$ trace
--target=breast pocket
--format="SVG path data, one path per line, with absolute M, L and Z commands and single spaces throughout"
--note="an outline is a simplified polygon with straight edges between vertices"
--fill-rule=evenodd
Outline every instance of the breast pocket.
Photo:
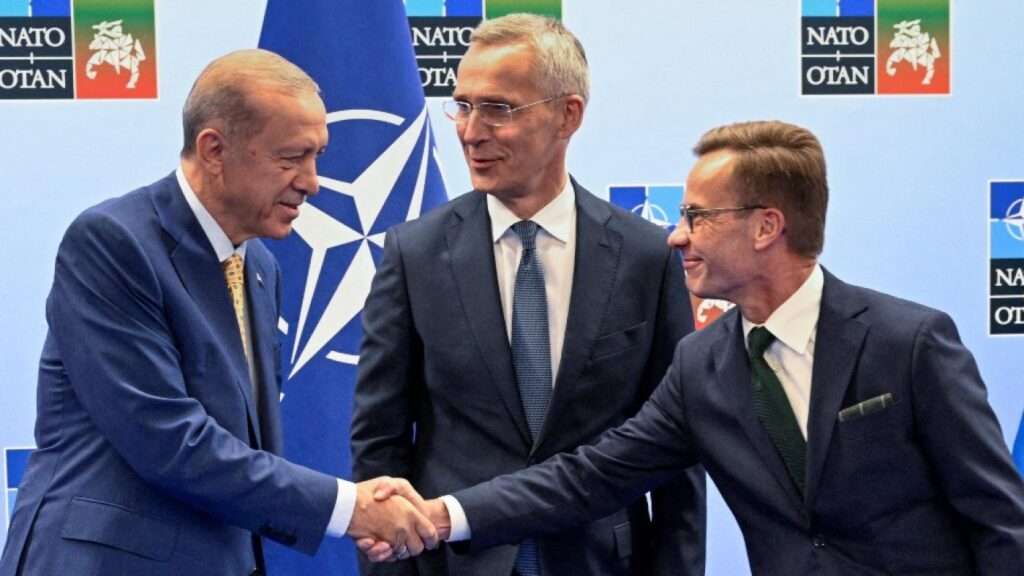
M 891 394 L 880 396 L 869 399 L 841 410 L 837 416 L 837 424 L 840 435 L 851 440 L 855 439 L 891 435 L 899 431 L 898 404 Z
M 644 321 L 631 326 L 623 330 L 599 337 L 595 342 L 591 359 L 596 362 L 596 361 L 620 354 L 637 346 L 642 342 L 645 332 L 647 321 Z

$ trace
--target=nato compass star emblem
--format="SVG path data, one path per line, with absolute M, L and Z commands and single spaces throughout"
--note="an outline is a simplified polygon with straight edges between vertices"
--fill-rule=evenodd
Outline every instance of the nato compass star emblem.
M 1024 196 L 1014 201 L 1008 208 L 1005 216 L 1002 220 L 1006 226 L 1008 234 L 1016 240 L 1024 241 Z
M 286 380 L 291 380 L 324 352 L 327 360 L 349 365 L 357 364 L 359 336 L 337 338 L 358 316 L 369 293 L 376 267 L 374 254 L 380 254 L 386 228 L 399 222 L 419 217 L 423 207 L 431 160 L 439 167 L 425 104 L 416 118 L 403 128 L 406 118 L 385 111 L 361 109 L 335 111 L 326 115 L 333 142 L 341 134 L 357 128 L 360 138 L 343 138 L 340 146 L 331 146 L 320 163 L 320 194 L 301 208 L 300 215 L 293 223 L 293 235 L 286 242 L 297 239 L 301 245 L 271 248 L 280 259 L 286 279 L 278 330 L 292 343 L 283 355 Z M 360 171 L 350 170 L 353 157 L 359 157 L 358 150 L 336 150 L 374 142 L 372 138 L 363 138 L 369 129 L 384 148 Z M 347 169 L 355 176 L 348 181 L 336 173 Z M 380 139 L 381 130 L 388 136 Z M 288 284 L 298 285 L 290 290 Z

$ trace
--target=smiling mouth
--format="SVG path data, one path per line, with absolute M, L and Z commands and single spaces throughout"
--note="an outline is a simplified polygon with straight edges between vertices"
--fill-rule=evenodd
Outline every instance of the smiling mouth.
M 695 268 L 703 262 L 703 260 L 699 258 L 691 257 L 684 257 L 683 262 L 683 266 L 685 270 L 690 270 Z
M 293 217 L 297 217 L 299 212 L 299 208 L 303 202 L 294 203 L 281 201 L 277 204 L 285 208 L 288 212 L 292 213 Z

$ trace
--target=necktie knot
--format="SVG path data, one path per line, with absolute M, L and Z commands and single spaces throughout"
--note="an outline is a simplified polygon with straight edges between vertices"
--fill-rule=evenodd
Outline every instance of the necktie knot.
M 226 282 L 233 293 L 235 290 L 244 286 L 244 263 L 241 256 L 235 253 L 222 263 Z
M 748 336 L 748 345 L 751 358 L 759 359 L 763 357 L 766 350 L 771 344 L 775 340 L 775 336 L 768 330 L 761 325 L 752 329 Z
M 539 227 L 535 222 L 528 220 L 523 220 L 515 223 L 511 226 L 512 230 L 519 236 L 524 250 L 534 250 L 536 235 Z

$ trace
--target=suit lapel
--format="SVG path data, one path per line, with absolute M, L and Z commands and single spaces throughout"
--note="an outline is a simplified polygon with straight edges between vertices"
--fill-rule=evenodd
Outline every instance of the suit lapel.
M 275 295 L 269 289 L 269 283 L 274 273 L 261 251 L 263 245 L 255 245 L 260 241 L 254 240 L 249 243 L 246 259 L 246 288 L 248 295 L 250 322 L 256 371 L 258 397 L 256 400 L 259 426 L 256 430 L 258 442 L 261 448 L 277 453 L 282 449 L 280 434 L 278 426 L 279 393 L 275 360 L 276 326 L 276 310 Z
M 573 181 L 576 195 L 576 242 L 573 278 L 567 322 L 559 371 L 556 377 L 554 391 L 542 431 L 534 447 L 535 452 L 550 434 L 551 428 L 557 424 L 559 414 L 582 399 L 591 398 L 594 391 L 584 386 L 581 377 L 590 357 L 594 343 L 598 337 L 614 284 L 622 241 L 621 235 L 608 227 L 611 213 L 607 205 Z
M 825 270 L 825 277 L 820 314 L 817 326 L 808 425 L 807 489 L 806 503 L 813 503 L 840 407 L 854 372 L 868 327 L 856 316 L 866 307 L 851 289 Z
M 154 198 L 154 204 L 165 230 L 177 243 L 170 248 L 170 258 L 184 286 L 207 319 L 207 324 L 215 340 L 227 358 L 235 377 L 235 384 L 246 403 L 249 425 L 252 430 L 258 430 L 255 421 L 256 410 L 251 391 L 248 369 L 233 307 L 227 289 L 222 269 L 205 234 L 188 205 L 173 173 L 162 182 Z
M 531 438 L 519 395 L 495 272 L 494 251 L 484 193 L 470 192 L 473 196 L 458 206 L 448 225 L 446 236 L 452 271 L 468 322 L 491 377 L 491 381 L 498 391 L 525 447 L 531 446 Z
M 714 353 L 718 383 L 728 391 L 726 395 L 733 404 L 733 412 L 751 443 L 754 450 L 764 462 L 766 467 L 795 507 L 802 507 L 801 497 L 773 442 L 754 411 L 752 403 L 752 382 L 749 361 L 743 339 L 743 333 L 740 314 L 736 311 L 716 321 L 723 324 L 723 335 L 715 345 Z

